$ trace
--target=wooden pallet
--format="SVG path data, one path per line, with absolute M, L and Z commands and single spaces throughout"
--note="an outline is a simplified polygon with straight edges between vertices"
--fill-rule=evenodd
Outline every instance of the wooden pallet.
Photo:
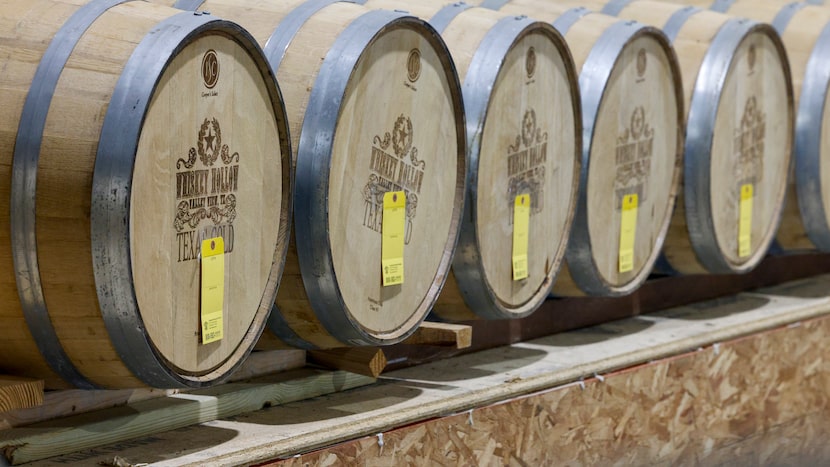
M 73 453 L 32 464 L 55 467 L 70 462 L 93 464 L 114 461 L 116 455 L 133 463 L 151 462 L 162 466 L 250 464 L 298 454 L 358 438 L 351 452 L 358 461 L 382 455 L 370 449 L 364 436 L 390 441 L 384 457 L 399 452 L 422 456 L 413 446 L 419 443 L 440 453 L 445 449 L 467 456 L 490 452 L 485 444 L 502 438 L 470 432 L 470 446 L 452 439 L 465 431 L 450 432 L 430 423 L 455 423 L 459 418 L 445 418 L 459 412 L 476 424 L 478 410 L 484 429 L 506 416 L 488 406 L 496 404 L 508 411 L 530 404 L 541 412 L 517 413 L 525 423 L 541 422 L 537 415 L 544 413 L 584 433 L 584 440 L 619 439 L 614 424 L 600 427 L 591 424 L 592 405 L 570 405 L 561 411 L 547 394 L 555 387 L 562 391 L 589 390 L 596 385 L 595 398 L 608 398 L 601 382 L 647 368 L 664 375 L 661 383 L 671 387 L 686 384 L 679 375 L 666 377 L 669 368 L 679 368 L 697 378 L 698 368 L 728 365 L 730 378 L 739 377 L 723 387 L 735 394 L 751 394 L 768 384 L 800 384 L 809 390 L 807 402 L 800 403 L 791 389 L 781 393 L 778 414 L 820 410 L 827 406 L 825 390 L 812 377 L 829 374 L 830 345 L 827 316 L 830 312 L 830 277 L 824 276 L 765 290 L 747 293 L 521 343 L 395 371 L 381 377 L 377 384 L 233 417 L 217 410 L 216 395 L 202 394 L 182 406 L 205 407 L 189 415 L 194 422 L 202 421 L 194 415 L 214 411 L 220 418 L 167 432 L 158 427 L 148 435 L 109 445 L 121 422 L 113 424 L 107 411 L 97 414 L 93 425 L 82 425 L 72 420 L 3 431 L 0 444 L 15 464 L 60 453 L 55 447 L 71 441 Z M 743 404 L 740 412 L 711 412 L 711 426 L 730 426 L 729 421 L 752 416 L 755 405 Z M 646 404 L 667 404 L 661 415 L 682 413 L 683 397 L 627 404 L 640 414 L 646 413 Z M 613 386 L 632 394 L 647 393 L 654 378 L 639 378 Z M 635 444 L 646 437 L 663 436 L 652 430 L 667 429 L 656 421 L 653 427 L 619 433 L 640 433 L 625 441 Z M 720 449 L 738 434 L 749 436 L 758 432 L 722 429 L 714 439 Z M 686 366 L 672 367 L 676 362 L 699 355 L 707 359 Z M 327 461 L 343 454 L 336 449 L 314 454 Z M 764 366 L 781 369 L 763 374 L 761 381 L 750 377 Z M 683 452 L 675 445 L 648 446 L 671 453 Z M 750 345 L 745 348 L 733 341 L 745 336 Z M 461 463 L 488 459 L 484 457 L 463 457 Z M 677 432 L 680 440 L 701 431 Z M 406 431 L 411 424 L 421 424 L 420 431 Z M 73 452 L 93 444 L 99 446 L 83 452 Z M 752 349 L 761 349 L 763 357 L 755 357 Z M 404 458 L 391 457 L 391 464 L 402 462 Z M 690 440 L 686 444 L 695 450 L 699 447 Z M 628 419 L 644 421 L 645 414 Z M 776 375 L 790 375 L 782 383 Z M 589 459 L 575 454 L 574 461 Z M 815 394 L 814 387 L 821 387 L 822 394 Z M 629 400 L 614 393 L 619 401 Z M 817 426 L 811 433 L 822 433 Z

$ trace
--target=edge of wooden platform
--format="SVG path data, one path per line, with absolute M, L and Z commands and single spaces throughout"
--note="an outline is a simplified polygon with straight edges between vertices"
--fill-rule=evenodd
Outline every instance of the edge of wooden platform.
M 256 463 L 309 451 L 360 437 L 384 432 L 392 428 L 452 414 L 573 383 L 582 379 L 693 351 L 706 346 L 783 327 L 830 314 L 830 297 L 824 296 L 830 288 L 830 276 L 822 276 L 756 292 L 752 292 L 601 325 L 397 371 L 380 378 L 381 383 L 318 399 L 286 405 L 193 427 L 184 432 L 157 433 L 143 445 L 119 449 L 117 453 L 135 462 L 153 461 L 158 466 L 235 465 Z M 216 430 L 235 433 L 231 439 L 213 438 Z M 78 459 L 98 460 L 106 449 Z M 59 465 L 60 458 L 39 465 Z
M 286 457 L 340 443 L 354 438 L 382 432 L 394 427 L 414 423 L 432 418 L 445 416 L 536 392 L 561 386 L 594 376 L 673 356 L 722 342 L 824 316 L 830 314 L 830 298 L 826 298 L 782 316 L 775 316 L 725 329 L 719 329 L 698 338 L 687 338 L 634 351 L 598 361 L 574 366 L 563 370 L 528 378 L 517 378 L 504 381 L 504 384 L 437 401 L 428 402 L 416 407 L 385 414 L 383 418 L 370 418 L 358 423 L 351 422 L 329 427 L 324 431 L 285 440 L 216 458 L 216 465 L 225 465 L 229 462 L 235 465 Z M 193 467 L 206 465 L 204 458 L 194 462 L 161 464 Z M 530 343 L 513 345 L 518 347 L 534 345 Z
M 111 409 L 96 411 L 0 432 L 0 453 L 14 465 L 35 461 L 99 446 L 232 416 L 273 406 L 315 397 L 374 383 L 376 379 L 341 371 L 296 370 L 245 383 L 235 383 L 147 400 Z

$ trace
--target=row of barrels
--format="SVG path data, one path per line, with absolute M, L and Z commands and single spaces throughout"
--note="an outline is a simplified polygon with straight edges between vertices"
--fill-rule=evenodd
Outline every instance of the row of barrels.
M 549 294 L 617 296 L 635 291 L 655 268 L 674 273 L 737 273 L 751 270 L 770 249 L 830 249 L 830 228 L 823 201 L 830 189 L 822 174 L 824 107 L 830 71 L 822 58 L 830 9 L 770 0 L 761 9 L 746 0 L 711 5 L 734 16 L 687 5 L 637 0 L 590 1 L 492 0 L 452 3 L 442 0 L 288 0 L 284 1 L 194 0 L 11 0 L 0 14 L 0 209 L 0 316 L 6 335 L 0 342 L 0 370 L 46 379 L 48 387 L 201 387 L 225 380 L 256 345 L 310 349 L 397 343 L 407 337 L 431 311 L 441 320 L 518 318 L 533 312 Z M 404 275 L 384 287 L 385 235 L 399 236 Z M 384 233 L 385 219 L 400 219 L 400 231 Z M 388 193 L 403 193 L 403 204 L 387 204 Z

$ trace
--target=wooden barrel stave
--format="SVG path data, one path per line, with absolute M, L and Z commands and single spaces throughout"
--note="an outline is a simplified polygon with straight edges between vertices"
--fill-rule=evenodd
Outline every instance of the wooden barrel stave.
M 824 135 L 826 122 L 830 121 L 826 114 L 830 109 L 826 104 L 830 82 L 830 71 L 824 59 L 830 51 L 830 10 L 812 5 L 821 5 L 821 1 L 800 3 L 783 0 L 774 0 L 761 3 L 738 0 L 715 4 L 708 2 L 692 1 L 691 3 L 703 8 L 711 7 L 717 11 L 734 16 L 751 18 L 769 23 L 779 32 L 786 48 L 792 73 L 792 80 L 797 107 L 796 132 L 794 143 L 795 173 L 790 180 L 782 221 L 776 239 L 775 251 L 793 251 L 818 249 L 822 251 L 830 251 L 830 211 L 826 208 L 830 202 L 830 189 L 826 188 L 830 183 L 821 169 L 823 155 L 827 150 Z
M 550 25 L 461 3 L 450 4 L 440 1 L 405 4 L 397 0 L 369 0 L 364 4 L 370 8 L 403 9 L 429 21 L 441 33 L 449 48 L 463 83 L 467 121 L 468 148 L 470 152 L 469 189 L 461 233 L 452 271 L 433 310 L 433 314 L 442 320 L 511 319 L 529 315 L 544 301 L 560 268 L 574 212 L 580 160 L 580 121 L 576 72 L 564 40 Z M 513 282 L 510 268 L 511 226 L 512 213 L 491 208 L 497 203 L 502 204 L 508 181 L 499 177 L 504 150 L 501 145 L 513 144 L 528 105 L 535 108 L 533 114 L 539 123 L 538 127 L 556 143 L 556 147 L 548 147 L 545 184 L 536 194 L 545 194 L 544 210 L 532 215 L 530 278 Z M 534 45 L 534 61 L 541 70 L 525 80 L 509 67 L 525 59 L 526 50 Z
M 751 270 L 763 259 L 773 240 L 783 211 L 783 201 L 786 191 L 786 177 L 791 163 L 790 152 L 792 145 L 791 122 L 778 122 L 777 101 L 789 107 L 785 114 L 792 115 L 792 89 L 789 84 L 791 73 L 783 59 L 786 55 L 780 40 L 770 26 L 727 16 L 685 5 L 637 0 L 597 1 L 587 0 L 589 6 L 630 19 L 665 28 L 678 52 L 684 75 L 686 98 L 688 113 L 683 202 L 685 217 L 674 215 L 674 221 L 684 228 L 675 230 L 665 243 L 664 253 L 671 267 L 669 272 L 691 273 L 739 273 Z M 763 185 L 755 190 L 753 216 L 750 255 L 738 256 L 737 188 L 730 188 L 724 197 L 717 181 L 724 167 L 718 167 L 717 162 L 732 157 L 725 148 L 729 139 L 722 129 L 740 125 L 740 115 L 733 120 L 713 120 L 729 112 L 728 105 L 743 106 L 735 103 L 727 104 L 724 96 L 748 86 L 757 90 L 759 86 L 766 86 L 760 78 L 736 78 L 741 62 L 733 57 L 747 57 L 747 43 L 757 43 L 761 51 L 775 50 L 770 54 L 763 55 L 769 64 L 759 76 L 780 83 L 775 89 L 759 94 L 766 97 L 761 104 L 773 101 L 777 104 L 766 104 L 767 115 L 773 115 L 768 127 L 778 132 L 770 138 L 765 157 L 772 169 L 766 170 Z M 716 146 L 714 150 L 717 157 L 711 158 L 713 138 Z M 744 85 L 734 86 L 735 80 L 743 80 Z M 687 231 L 688 239 L 681 238 L 683 230 Z M 689 255 L 690 244 L 695 255 Z
M 443 239 L 441 247 L 426 249 L 442 253 L 420 263 L 420 276 L 415 287 L 408 285 L 400 289 L 407 298 L 374 285 L 374 273 L 346 267 L 343 260 L 350 251 L 344 248 L 354 228 L 337 219 L 337 213 L 345 209 L 338 194 L 353 195 L 351 184 L 331 184 L 326 169 L 335 174 L 343 173 L 341 153 L 346 142 L 337 137 L 351 132 L 350 122 L 362 122 L 362 117 L 329 120 L 332 108 L 349 117 L 358 114 L 352 97 L 367 91 L 347 81 L 350 76 L 369 71 L 360 69 L 361 43 L 381 51 L 383 46 L 370 36 L 408 28 L 419 31 L 421 47 L 428 47 L 428 53 L 421 49 L 422 72 L 434 79 L 434 70 L 453 70 L 444 45 L 433 31 L 401 12 L 373 12 L 352 3 L 322 0 L 243 5 L 233 1 L 209 1 L 198 6 L 246 25 L 261 43 L 267 40 L 266 53 L 286 94 L 286 108 L 293 128 L 292 141 L 297 159 L 297 221 L 288 261 L 284 283 L 278 292 L 277 305 L 269 320 L 271 331 L 285 343 L 302 348 L 326 348 L 353 345 L 381 345 L 401 341 L 413 332 L 432 306 L 445 279 L 457 238 L 463 198 L 465 162 L 462 120 L 445 109 L 436 113 L 442 116 L 428 125 L 444 144 L 442 152 L 452 155 L 454 168 L 443 171 L 442 178 L 455 180 L 438 182 L 445 207 L 430 198 L 432 194 L 421 192 L 419 202 L 429 207 L 418 210 L 420 218 L 431 216 L 420 212 L 434 209 L 443 217 L 435 224 L 447 229 L 434 236 Z M 460 88 L 454 71 L 445 75 L 441 101 L 460 113 Z M 366 313 L 377 306 L 398 309 L 387 325 Z M 342 276 L 365 278 L 361 287 L 341 287 L 336 273 L 339 269 Z M 334 136 L 334 141 L 318 145 L 315 136 L 322 133 Z M 419 104 L 411 102 L 400 108 L 404 113 L 419 112 Z M 360 114 L 386 113 L 388 109 L 361 109 Z M 275 339 L 264 338 L 260 346 L 274 345 Z M 378 260 L 363 258 L 373 269 Z M 363 289 L 376 298 L 359 297 Z M 405 251 L 408 265 L 417 261 Z M 421 147 L 435 147 L 433 142 L 424 142 Z M 415 129 L 425 136 L 431 130 Z M 330 219 L 323 212 L 335 213 Z M 328 189 L 330 203 L 324 196 Z
M 1 352 L 3 369 L 44 378 L 49 387 L 66 387 L 50 366 L 77 387 L 133 387 L 145 384 L 163 387 L 205 386 L 226 377 L 240 363 L 262 329 L 268 308 L 261 308 L 239 341 L 229 342 L 235 335 L 225 340 L 224 361 L 206 363 L 212 368 L 189 370 L 168 366 L 167 355 L 154 349 L 160 335 L 146 332 L 137 309 L 121 323 L 122 316 L 106 303 L 98 304 L 98 289 L 114 264 L 94 262 L 108 256 L 123 264 L 124 255 L 110 244 L 102 245 L 101 238 L 112 234 L 102 232 L 96 221 L 128 204 L 123 202 L 116 208 L 94 195 L 101 178 L 104 158 L 124 158 L 120 148 L 130 146 L 126 135 L 106 130 L 123 108 L 109 98 L 124 93 L 124 74 L 139 68 L 153 80 L 160 76 L 165 62 L 157 62 L 157 75 L 142 57 L 132 58 L 136 50 L 174 53 L 175 45 L 187 46 L 186 33 L 231 36 L 236 47 L 257 47 L 234 26 L 207 16 L 186 17 L 168 8 L 128 2 L 96 2 L 80 8 L 68 2 L 42 1 L 6 10 L 6 21 L 19 14 L 30 19 L 17 22 L 16 38 L 33 59 L 27 59 L 12 68 L 20 71 L 2 80 L 2 95 L 14 103 L 2 124 L 4 137 L 12 139 L 33 79 L 35 89 L 54 89 L 53 97 L 44 99 L 30 96 L 33 108 L 43 116 L 43 138 L 38 138 L 38 126 L 25 114 L 19 128 L 25 139 L 17 138 L 12 185 L 11 212 L 13 236 L 2 240 L 14 248 L 17 274 L 5 283 L 3 322 L 21 330 L 23 316 L 30 320 L 27 331 L 13 335 Z M 286 232 L 289 219 L 278 220 L 289 204 L 287 197 L 277 203 L 284 210 L 276 213 L 272 246 L 266 258 L 270 289 L 265 286 L 265 295 L 275 293 L 281 253 L 276 247 L 276 223 Z M 36 78 L 35 69 L 50 43 L 48 39 L 60 31 L 55 43 L 66 50 L 49 53 L 67 62 L 45 58 L 37 76 L 54 75 L 54 85 Z M 288 195 L 289 159 L 276 157 L 269 165 L 283 166 L 285 187 L 276 191 Z M 89 23 L 74 40 L 67 24 Z M 278 92 L 271 81 L 266 101 L 276 106 Z M 151 30 L 167 40 L 154 42 L 146 37 Z M 265 62 L 259 59 L 259 79 L 268 74 Z M 126 339 L 141 343 L 144 348 L 126 347 Z M 20 281 L 22 310 L 18 302 L 15 281 Z M 107 135 L 119 142 L 105 148 Z M 12 156 L 3 154 L 7 168 Z M 126 292 L 122 290 L 106 290 L 104 294 Z M 46 358 L 35 350 L 37 341 Z M 134 290 L 130 276 L 126 288 Z M 36 288 L 28 285 L 34 277 Z M 179 36 L 169 30 L 180 29 Z
M 578 68 L 591 71 L 591 75 L 580 75 L 582 97 L 584 134 L 582 175 L 580 200 L 566 256 L 567 261 L 552 291 L 557 295 L 590 295 L 611 296 L 631 293 L 645 281 L 658 257 L 669 223 L 679 181 L 683 135 L 680 130 L 683 112 L 677 60 L 664 36 L 656 30 L 633 22 L 624 22 L 583 9 L 531 0 L 486 0 L 480 4 L 514 14 L 527 14 L 552 23 L 565 36 Z M 650 180 L 659 179 L 654 190 L 660 200 L 652 209 L 643 209 L 645 216 L 638 213 L 637 224 L 638 233 L 635 248 L 635 268 L 630 272 L 622 273 L 616 272 L 619 235 L 619 229 L 606 229 L 609 217 L 611 224 L 619 225 L 620 217 L 619 210 L 597 217 L 588 215 L 586 210 L 589 205 L 587 185 L 591 179 L 601 187 L 599 169 L 589 170 L 591 155 L 600 161 L 614 156 L 607 152 L 605 158 L 591 154 L 592 142 L 596 135 L 617 132 L 594 129 L 604 112 L 598 109 L 602 96 L 608 91 L 603 84 L 607 82 L 621 53 L 626 50 L 636 51 L 644 43 L 660 44 L 649 49 L 654 59 L 648 61 L 662 63 L 664 71 L 663 81 L 669 81 L 668 89 L 662 89 L 664 96 L 674 96 L 665 100 L 677 103 L 674 109 L 653 110 L 661 115 L 655 122 L 677 121 L 677 126 L 666 131 L 663 149 L 655 153 L 668 154 L 669 163 L 660 177 L 652 176 Z M 614 142 L 596 144 L 597 152 L 602 145 L 605 151 L 612 150 Z M 591 238 L 601 231 L 606 237 L 610 230 L 613 238 Z M 616 245 L 595 253 L 593 248 L 610 244 Z M 654 94 L 650 88 L 649 93 L 635 94 L 642 96 Z M 605 225 L 600 226 L 596 223 L 600 218 Z M 590 205 L 596 207 L 596 201 L 591 201 Z M 628 127 L 620 121 L 620 127 Z M 628 121 L 628 117 L 619 118 Z

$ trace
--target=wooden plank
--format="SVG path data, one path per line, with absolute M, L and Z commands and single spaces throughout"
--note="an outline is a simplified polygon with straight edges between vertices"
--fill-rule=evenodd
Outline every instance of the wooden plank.
M 302 370 L 264 378 L 259 382 L 230 384 L 184 394 L 178 394 L 163 398 L 144 401 L 126 406 L 8 430 L 0 432 L 0 451 L 15 465 L 102 445 L 144 436 L 193 424 L 212 421 L 224 417 L 230 417 L 243 413 L 348 389 L 372 384 L 375 379 L 344 372 L 331 372 L 308 370 Z
M 118 455 L 135 463 L 146 462 L 163 467 L 251 464 L 289 456 L 365 436 L 371 436 L 414 423 L 462 412 L 554 388 L 598 375 L 605 375 L 617 369 L 629 368 L 708 347 L 705 352 L 723 354 L 723 342 L 772 329 L 789 326 L 793 331 L 814 326 L 809 320 L 830 315 L 830 299 L 825 294 L 830 288 L 830 278 L 822 277 L 774 289 L 734 296 L 539 339 L 506 347 L 492 349 L 389 373 L 379 380 L 383 383 L 322 398 L 286 405 L 170 432 L 155 432 L 152 436 L 134 440 L 129 444 L 111 445 L 34 464 L 39 467 L 58 467 L 70 462 L 96 463 Z M 800 351 L 784 349 L 780 354 L 802 364 Z M 830 372 L 814 365 L 808 357 L 802 366 L 813 371 Z M 775 366 L 768 365 L 764 371 L 775 371 Z M 809 398 L 796 402 L 810 405 Z M 781 375 L 793 374 L 786 367 Z M 824 340 L 829 330 L 822 329 Z
M 377 378 L 384 369 L 386 365 L 387 361 L 383 351 L 379 348 L 375 347 L 352 347 L 308 352 L 308 361 L 327 368 L 346 371 L 374 378 Z
M 138 402 L 186 392 L 182 390 L 165 390 L 146 388 L 111 390 L 70 390 L 46 392 L 43 403 L 37 407 L 0 413 L 0 430 L 28 425 L 54 419 Z M 305 364 L 305 350 L 279 350 L 277 351 L 254 351 L 235 373 L 229 378 L 230 383 L 279 372 L 302 368 Z
M 42 404 L 44 396 L 44 381 L 5 375 L 0 375 L 0 413 L 7 412 L 13 410 L 34 407 Z
M 468 325 L 454 324 L 434 322 L 423 322 L 418 328 L 415 333 L 402 343 L 406 345 L 420 345 L 449 347 L 457 349 L 462 349 L 470 347 L 472 343 L 472 327 Z
M 380 348 L 374 347 L 354 347 L 312 351 L 308 352 L 308 362 L 329 368 L 346 371 L 377 378 L 386 367 L 387 363 L 385 352 L 389 347 Z M 472 341 L 472 328 L 467 325 L 431 322 L 423 322 L 418 328 L 413 335 L 397 346 L 402 346 L 401 351 L 416 346 L 434 346 L 461 349 L 469 347 Z

